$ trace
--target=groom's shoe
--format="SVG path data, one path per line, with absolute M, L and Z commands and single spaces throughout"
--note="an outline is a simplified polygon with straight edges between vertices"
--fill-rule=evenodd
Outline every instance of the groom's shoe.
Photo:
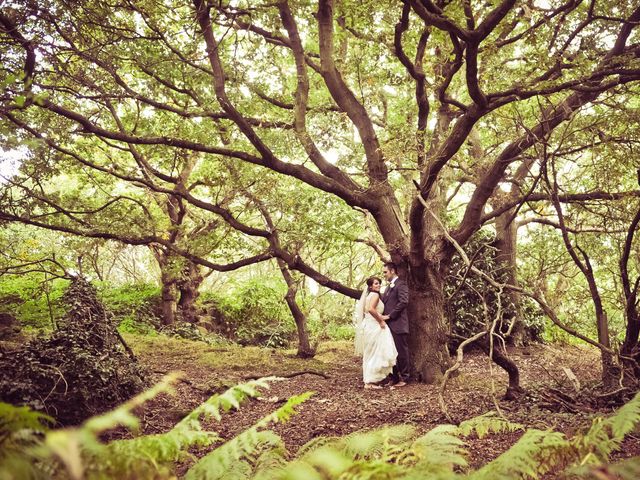
M 407 386 L 407 382 L 401 380 L 401 381 L 398 382 L 391 385 L 390 389 L 394 390 L 398 388 L 401 388 Z
M 389 387 L 395 384 L 396 383 L 393 378 L 389 377 L 379 382 L 378 386 L 379 385 L 385 387 Z

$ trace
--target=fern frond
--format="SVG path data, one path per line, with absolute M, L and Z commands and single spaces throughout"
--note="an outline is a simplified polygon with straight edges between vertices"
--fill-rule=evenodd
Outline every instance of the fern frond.
M 583 435 L 577 435 L 574 439 L 573 443 L 581 458 L 580 463 L 598 463 L 608 461 L 610 454 L 619 449 L 624 439 L 627 435 L 635 430 L 640 422 L 640 392 L 635 397 L 622 407 L 614 414 L 608 418 L 596 417 L 587 433 Z
M 357 461 L 347 455 L 342 451 L 331 445 L 326 445 L 309 452 L 302 457 L 295 460 L 289 463 L 280 475 L 274 476 L 274 480 L 325 480 L 329 478 L 355 478 L 352 476 L 348 476 L 346 472 L 358 465 Z
M 474 433 L 481 439 L 490 433 L 501 433 L 512 432 L 525 429 L 523 425 L 511 422 L 500 417 L 493 410 L 484 414 L 465 421 L 461 422 L 458 428 L 460 435 L 467 437 Z
M 628 434 L 632 432 L 640 421 L 640 393 L 637 393 L 634 398 L 624 405 L 612 416 L 607 419 L 605 423 L 611 428 L 612 438 L 622 440 Z
M 253 462 L 253 473 L 252 480 L 271 480 L 277 477 L 284 469 L 287 463 L 287 451 L 283 441 L 280 444 L 264 450 L 257 456 Z
M 214 432 L 203 431 L 199 418 L 220 417 L 220 413 L 239 406 L 245 399 L 259 395 L 259 388 L 268 387 L 267 379 L 261 379 L 232 387 L 220 395 L 214 395 L 191 412 L 169 431 L 163 434 L 141 436 L 133 439 L 119 440 L 112 442 L 106 446 L 99 445 L 89 449 L 90 457 L 90 464 L 102 466 L 93 470 L 93 473 L 100 473 L 112 478 L 141 478 L 159 471 L 168 471 L 167 466 L 183 458 L 191 446 L 208 447 L 221 438 Z
M 457 427 L 450 425 L 439 425 L 414 441 L 410 449 L 415 457 L 415 469 L 422 473 L 441 474 L 452 471 L 453 465 L 462 466 L 467 466 L 465 456 L 467 452 L 464 448 L 464 442 L 457 437 L 458 431 Z
M 28 407 L 17 407 L 0 401 L 0 479 L 47 478 L 51 474 L 46 465 L 38 461 L 38 457 L 33 453 L 33 449 L 41 444 L 43 433 L 48 431 L 50 425 L 54 424 L 55 420 L 49 416 L 32 410 Z
M 319 436 L 312 439 L 300 447 L 297 452 L 297 457 L 300 458 L 308 454 L 313 451 L 328 445 L 333 444 L 333 442 L 339 441 L 340 437 L 330 436 Z
M 292 397 L 281 407 L 257 422 L 249 428 L 200 459 L 187 473 L 185 480 L 204 480 L 236 477 L 242 472 L 251 472 L 253 465 L 263 452 L 282 447 L 282 439 L 271 431 L 260 430 L 273 423 L 284 422 L 296 413 L 295 407 L 307 400 L 314 393 L 306 391 L 306 393 Z
M 49 426 L 55 424 L 55 419 L 45 414 L 32 410 L 28 407 L 17 407 L 7 403 L 0 402 L 0 446 L 3 440 L 10 434 L 25 429 L 41 432 L 47 431 Z
M 259 421 L 256 425 L 257 428 L 262 428 L 267 426 L 272 423 L 283 423 L 289 420 L 293 415 L 297 414 L 296 407 L 303 403 L 316 393 L 314 392 L 305 392 L 305 393 L 298 395 L 289 398 L 285 404 Z
M 161 393 L 173 393 L 173 385 L 181 375 L 179 372 L 171 372 L 163 377 L 160 382 L 149 389 L 144 391 L 116 408 L 104 414 L 92 417 L 83 423 L 80 429 L 93 434 L 97 434 L 117 427 L 122 426 L 135 430 L 139 427 L 139 419 L 132 413 L 134 409 L 141 406 Z
M 389 458 L 394 454 L 398 447 L 406 447 L 416 434 L 415 428 L 409 425 L 394 425 L 367 431 L 355 432 L 346 436 L 329 439 L 323 445 L 329 446 L 344 453 L 348 456 L 360 459 L 368 459 L 384 457 Z M 318 445 L 322 444 L 318 441 Z
M 102 474 L 109 478 L 143 478 L 152 473 L 170 466 L 174 462 L 183 460 L 187 454 L 189 448 L 194 446 L 205 447 L 211 445 L 220 439 L 217 433 L 179 428 L 175 428 L 164 434 L 147 435 L 136 438 L 112 441 L 108 445 L 88 450 L 88 465 L 96 467 L 89 468 L 89 472 Z
M 567 473 L 569 478 L 578 478 L 582 480 L 598 480 L 605 479 L 628 480 L 637 480 L 640 476 L 640 456 L 635 456 L 613 464 L 598 466 L 583 466 L 569 470 Z
M 199 423 L 200 418 L 208 419 L 213 418 L 220 422 L 222 417 L 221 414 L 234 408 L 238 409 L 243 401 L 249 398 L 254 398 L 260 395 L 259 389 L 269 389 L 268 382 L 275 380 L 275 377 L 266 377 L 231 387 L 221 394 L 215 395 L 211 397 L 194 410 L 187 415 L 178 425 L 185 424 L 193 425 Z
M 509 480 L 521 478 L 537 478 L 541 475 L 555 468 L 569 457 L 571 453 L 571 444 L 562 433 L 531 429 L 526 431 L 520 439 L 508 450 L 497 458 L 469 476 L 472 480 Z
M 367 432 L 359 432 L 346 437 L 344 443 L 344 452 L 360 458 L 371 458 L 377 456 L 387 458 L 391 457 L 399 447 L 406 446 L 416 435 L 416 431 L 415 427 L 408 425 L 394 425 Z

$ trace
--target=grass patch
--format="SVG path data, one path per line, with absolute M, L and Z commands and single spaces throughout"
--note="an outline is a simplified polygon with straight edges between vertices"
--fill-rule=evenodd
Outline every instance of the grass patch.
M 188 370 L 190 365 L 205 368 L 214 375 L 223 373 L 227 375 L 235 371 L 238 377 L 252 375 L 258 376 L 279 375 L 306 370 L 325 372 L 352 354 L 351 341 L 332 341 L 321 344 L 315 357 L 311 359 L 302 359 L 295 356 L 296 349 L 280 349 L 232 344 L 211 345 L 200 341 L 195 341 L 161 335 L 152 337 L 133 334 L 123 334 L 126 340 L 133 350 L 142 360 L 165 365 L 172 369 Z

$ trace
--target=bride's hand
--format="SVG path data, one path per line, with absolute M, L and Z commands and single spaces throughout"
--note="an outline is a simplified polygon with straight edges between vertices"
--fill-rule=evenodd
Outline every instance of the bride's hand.
M 384 322 L 379 322 L 381 329 L 385 329 L 386 327 L 386 323 Z

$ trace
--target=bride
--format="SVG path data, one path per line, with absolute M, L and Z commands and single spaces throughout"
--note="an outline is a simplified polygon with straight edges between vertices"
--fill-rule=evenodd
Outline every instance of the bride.
M 397 352 L 391 333 L 382 317 L 384 305 L 380 297 L 381 280 L 376 277 L 372 277 L 367 280 L 367 286 L 355 308 L 354 321 L 356 325 L 356 354 L 361 354 L 363 358 L 363 377 L 365 389 L 376 389 L 383 388 L 376 384 L 386 378 L 391 372 L 396 362 Z

